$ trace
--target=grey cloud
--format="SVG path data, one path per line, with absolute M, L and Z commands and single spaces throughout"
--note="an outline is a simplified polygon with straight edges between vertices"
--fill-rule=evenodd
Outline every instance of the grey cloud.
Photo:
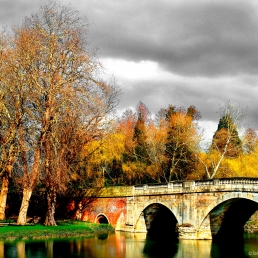
M 123 89 L 124 93 L 120 108 L 135 107 L 141 99 L 149 108 L 154 113 L 170 104 L 187 107 L 194 104 L 202 115 L 204 120 L 212 120 L 217 122 L 218 116 L 216 112 L 219 105 L 225 103 L 229 99 L 241 106 L 249 106 L 248 119 L 253 128 L 258 129 L 257 105 L 258 57 L 258 20 L 256 0 L 213 0 L 209 1 L 203 0 L 159 0 L 155 1 L 143 0 L 139 1 L 134 0 L 126 1 L 112 0 L 108 1 L 90 0 L 79 0 L 71 2 L 82 15 L 86 15 L 90 24 L 88 35 L 92 47 L 99 47 L 98 56 L 103 57 L 131 60 L 135 62 L 143 60 L 151 60 L 156 62 L 166 71 L 188 77 L 187 82 L 145 81 L 138 82 L 131 80 L 121 80 L 117 78 Z M 0 17 L 0 23 L 14 24 L 20 21 L 24 16 L 39 10 L 40 5 L 47 3 L 47 0 L 5 0 L 1 2 Z M 218 80 L 231 74 L 230 80 Z M 66 4 L 70 0 L 64 0 Z M 232 77 L 237 75 L 236 80 Z
M 94 22 L 90 31 L 91 40 L 100 47 L 100 55 L 124 58 L 130 60 L 153 60 L 158 62 L 166 68 L 180 74 L 212 76 L 227 74 L 236 74 L 241 72 L 252 73 L 256 73 L 258 66 L 258 25 L 257 14 L 250 1 L 230 1 L 226 3 L 218 1 L 211 4 L 196 1 L 189 5 L 190 1 L 182 1 L 183 4 L 173 5 L 166 1 L 164 5 L 160 5 L 158 1 L 144 1 L 140 4 L 135 1 L 130 1 L 131 5 L 126 5 L 125 2 L 111 1 L 108 5 L 98 6 L 97 10 L 93 8 L 91 13 L 89 13 L 89 20 Z M 115 7 L 110 3 L 116 3 Z M 106 11 L 101 12 L 101 8 Z
M 21 22 L 25 16 L 30 16 L 33 12 L 37 12 L 39 10 L 40 6 L 48 2 L 46 1 L 48 0 L 18 0 L 20 1 L 12 0 L 2 0 L 1 2 L 0 15 L 0 25 L 5 26 L 5 25 L 10 26 L 16 25 L 21 23 Z
M 86 14 L 91 25 L 89 29 L 89 41 L 93 47 L 99 48 L 99 56 L 104 57 L 123 58 L 129 60 L 152 60 L 158 62 L 163 68 L 178 74 L 197 76 L 216 76 L 241 73 L 256 74 L 258 70 L 258 17 L 257 12 L 251 0 L 227 1 L 204 1 L 200 0 L 192 1 L 188 0 L 174 1 L 154 1 L 142 0 L 118 1 L 78 0 L 70 3 L 82 13 Z M 40 5 L 47 3 L 47 0 L 18 0 L 5 0 L 1 2 L 0 17 L 0 22 L 8 24 L 18 22 L 25 16 L 39 10 Z M 70 0 L 64 0 L 66 4 Z
M 251 86 L 244 87 L 244 79 L 240 77 L 236 79 L 232 78 L 227 80 L 208 80 L 205 82 L 201 82 L 198 85 L 198 80 L 185 82 L 154 82 L 148 81 L 134 82 L 124 81 L 124 85 L 123 89 L 124 93 L 124 98 L 120 106 L 121 109 L 125 109 L 130 106 L 135 108 L 141 100 L 150 110 L 154 115 L 162 108 L 166 108 L 170 105 L 176 105 L 178 108 L 182 106 L 186 108 L 193 104 L 201 113 L 202 117 L 201 121 L 213 121 L 218 124 L 219 120 L 219 113 L 218 115 L 219 106 L 223 106 L 230 100 L 234 105 L 238 106 L 242 109 L 248 108 L 247 116 L 245 121 L 249 127 L 256 129 L 258 128 L 257 104 L 254 96 L 258 96 L 258 89 Z M 129 83 L 133 87 L 126 87 Z M 238 79 L 239 83 L 235 84 Z

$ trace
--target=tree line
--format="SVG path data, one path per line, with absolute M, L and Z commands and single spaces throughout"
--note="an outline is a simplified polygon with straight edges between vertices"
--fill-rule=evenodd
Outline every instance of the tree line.
M 204 139 L 202 130 L 198 123 L 201 117 L 200 113 L 194 105 L 187 108 L 170 105 L 166 108 L 159 111 L 157 115 L 152 115 L 145 104 L 140 102 L 136 108 L 136 113 L 131 110 L 126 110 L 116 123 L 113 132 L 103 141 L 95 141 L 90 143 L 90 148 L 95 149 L 95 152 L 90 158 L 88 165 L 90 170 L 101 171 L 105 185 L 120 185 L 125 184 L 129 185 L 151 183 L 162 183 L 174 180 L 178 180 L 211 179 L 215 177 L 257 177 L 257 165 L 254 166 L 256 156 L 258 152 L 257 146 L 258 140 L 256 132 L 251 128 L 246 129 L 243 135 L 240 137 L 238 132 L 247 113 L 239 107 L 235 106 L 229 101 L 225 106 L 219 108 L 221 118 L 220 118 L 217 129 L 213 136 L 212 142 L 205 149 L 201 143 Z
M 25 18 L 21 25 L 14 28 L 10 31 L 3 31 L 0 35 L 0 171 L 1 182 L 0 203 L 0 220 L 5 218 L 6 204 L 10 185 L 22 197 L 17 223 L 21 225 L 25 224 L 32 195 L 39 189 L 43 189 L 46 206 L 44 225 L 56 225 L 55 214 L 58 196 L 75 199 L 75 211 L 88 204 L 84 196 L 96 194 L 103 186 L 144 184 L 149 183 L 160 183 L 178 180 L 204 179 L 218 177 L 247 176 L 256 176 L 257 136 L 255 130 L 248 128 L 241 140 L 238 133 L 239 126 L 244 113 L 230 103 L 220 109 L 221 118 L 211 144 L 204 150 L 200 144 L 203 138 L 198 123 L 202 115 L 194 105 L 187 108 L 170 105 L 153 116 L 144 103 L 140 102 L 135 111 L 128 109 L 119 118 L 113 115 L 119 101 L 121 91 L 112 77 L 108 82 L 103 80 L 101 75 L 102 67 L 96 56 L 94 50 L 90 49 L 85 37 L 87 30 L 87 22 L 72 8 L 51 1 L 37 13 Z

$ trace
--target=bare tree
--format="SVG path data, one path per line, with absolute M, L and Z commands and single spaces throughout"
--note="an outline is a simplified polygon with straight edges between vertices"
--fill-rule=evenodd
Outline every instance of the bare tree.
M 21 125 L 22 118 L 21 109 L 23 99 L 23 95 L 21 92 L 21 84 L 17 83 L 12 76 L 13 66 L 9 65 L 14 61 L 12 54 L 11 55 L 13 46 L 10 38 L 11 36 L 3 33 L 0 37 L 0 145 L 0 174 L 2 182 L 2 186 L 0 196 L 0 219 L 5 219 L 5 210 L 8 190 L 10 177 L 12 176 L 13 167 L 19 153 L 18 136 Z
M 70 160 L 75 157 L 81 145 L 76 147 L 76 137 L 85 137 L 85 141 L 95 137 L 101 137 L 108 121 L 107 116 L 117 104 L 119 92 L 114 82 L 106 83 L 99 79 L 99 73 L 101 66 L 95 57 L 85 48 L 86 44 L 84 37 L 85 32 L 83 22 L 76 12 L 69 7 L 59 5 L 54 1 L 42 7 L 39 13 L 25 19 L 21 27 L 15 30 L 13 56 L 17 58 L 13 64 L 13 76 L 21 85 L 26 98 L 23 102 L 22 110 L 24 119 L 19 135 L 19 141 L 21 153 L 20 161 L 23 173 L 23 198 L 17 223 L 22 225 L 26 223 L 26 216 L 32 191 L 40 178 L 46 190 L 48 208 L 46 216 L 45 225 L 55 225 L 54 217 L 56 198 L 56 193 L 64 189 L 69 177 Z

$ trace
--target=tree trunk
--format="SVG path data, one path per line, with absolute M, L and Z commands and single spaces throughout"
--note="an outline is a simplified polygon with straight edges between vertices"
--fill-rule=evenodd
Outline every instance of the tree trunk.
M 25 225 L 26 223 L 28 207 L 29 207 L 29 203 L 32 193 L 32 189 L 30 188 L 24 188 L 23 192 L 23 196 L 22 203 L 20 209 L 18 218 L 17 223 L 19 225 Z
M 4 220 L 5 218 L 5 212 L 7 196 L 8 192 L 9 180 L 9 176 L 7 175 L 2 178 L 2 186 L 0 194 L 0 220 Z
M 24 164 L 24 181 L 23 198 L 18 217 L 17 224 L 22 225 L 26 225 L 27 213 L 29 207 L 29 203 L 32 193 L 33 190 L 37 182 L 38 175 L 38 171 L 40 159 L 41 150 L 40 148 L 40 144 L 38 144 L 39 146 L 35 152 L 34 159 L 34 163 L 32 169 L 32 171 L 30 175 L 28 175 L 27 166 L 27 164 Z
M 54 188 L 55 187 L 49 187 L 47 190 L 47 211 L 45 220 L 44 225 L 47 226 L 56 226 L 56 224 L 54 216 L 55 212 L 56 198 L 56 192 Z

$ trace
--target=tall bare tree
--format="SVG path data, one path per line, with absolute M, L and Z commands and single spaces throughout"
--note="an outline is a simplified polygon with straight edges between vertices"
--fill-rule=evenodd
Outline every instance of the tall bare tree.
M 22 118 L 17 136 L 19 144 L 19 161 L 23 175 L 23 198 L 17 223 L 25 225 L 29 201 L 33 190 L 40 178 L 46 190 L 48 208 L 46 216 L 45 225 L 55 225 L 54 215 L 57 191 L 64 189 L 69 177 L 71 159 L 75 157 L 80 147 L 84 144 L 76 145 L 75 139 L 82 137 L 84 142 L 103 135 L 108 121 L 107 115 L 111 112 L 118 102 L 119 91 L 114 81 L 106 83 L 100 79 L 101 66 L 92 53 L 86 49 L 84 20 L 71 8 L 51 1 L 48 5 L 42 7 L 39 13 L 25 19 L 21 27 L 16 28 L 13 40 L 13 47 L 11 53 L 12 58 L 10 63 L 12 83 L 17 82 L 24 97 L 21 102 L 20 114 Z
M 20 84 L 14 80 L 13 73 L 13 65 L 9 65 L 16 60 L 12 56 L 13 44 L 10 39 L 12 35 L 5 34 L 0 35 L 0 174 L 2 182 L 2 186 L 0 196 L 0 219 L 5 219 L 5 210 L 8 190 L 10 177 L 12 176 L 13 167 L 18 155 L 19 151 L 18 137 L 23 117 L 22 116 L 21 109 L 23 100 L 23 96 Z

